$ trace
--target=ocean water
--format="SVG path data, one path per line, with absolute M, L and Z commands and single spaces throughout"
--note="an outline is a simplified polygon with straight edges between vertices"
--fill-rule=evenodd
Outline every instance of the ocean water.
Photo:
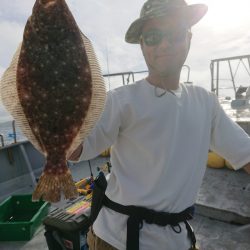
M 26 139 L 26 138 L 22 133 L 15 123 L 13 117 L 11 116 L 0 102 L 0 136 L 1 134 L 4 141 L 4 145 L 7 145 L 15 142 L 15 136 L 16 136 L 17 143 L 19 141 L 27 140 Z M 13 123 L 14 123 L 16 135 L 15 135 L 12 127 L 13 127 Z M 0 139 L 0 146 L 2 146 L 2 142 Z
M 3 137 L 4 143 L 4 145 L 8 145 L 12 143 L 14 143 L 14 138 L 15 136 L 12 127 L 13 120 L 1 120 L 0 123 L 0 133 Z M 26 138 L 22 133 L 20 129 L 15 125 L 16 134 L 16 138 L 17 142 L 20 141 L 26 140 Z M 1 142 L 0 140 L 0 145 L 2 145 Z

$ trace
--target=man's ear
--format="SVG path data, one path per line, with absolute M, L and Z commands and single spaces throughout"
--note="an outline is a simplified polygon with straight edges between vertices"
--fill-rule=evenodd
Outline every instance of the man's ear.
M 187 36 L 188 42 L 188 51 L 189 51 L 191 43 L 192 37 L 192 33 L 193 32 L 189 31 Z
M 144 51 L 143 47 L 144 47 L 142 38 L 140 38 L 140 43 L 139 41 L 140 47 L 143 55 L 144 57 Z
M 143 41 L 141 36 L 139 41 L 141 49 L 142 49 L 143 45 Z
M 192 32 L 191 31 L 189 32 L 190 40 L 192 39 Z
M 187 57 L 190 49 L 192 36 L 192 33 L 189 29 L 186 39 L 187 47 L 185 61 Z
M 190 29 L 188 32 L 188 36 L 187 34 L 188 38 L 188 41 L 189 39 L 191 42 L 192 37 L 192 33 Z

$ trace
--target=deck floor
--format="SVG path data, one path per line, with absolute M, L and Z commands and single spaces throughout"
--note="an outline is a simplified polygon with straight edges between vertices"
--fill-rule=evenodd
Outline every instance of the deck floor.
M 210 219 L 215 215 L 210 210 L 206 210 L 204 216 L 204 211 L 198 209 L 198 212 L 195 217 L 191 222 L 195 231 L 198 243 L 201 249 L 206 250 L 250 250 L 250 224 L 240 225 L 220 221 L 218 219 Z M 242 207 L 242 201 L 234 202 L 234 208 L 230 208 L 228 201 L 233 199 L 232 194 L 232 189 L 240 194 L 243 199 L 249 197 L 250 178 L 242 173 L 235 173 L 235 177 L 230 177 L 230 173 L 229 170 L 214 170 L 208 169 L 204 179 L 204 181 L 197 199 L 197 202 L 199 206 L 209 207 L 209 203 L 216 207 L 220 208 L 225 207 L 230 209 L 235 212 L 239 211 L 248 215 L 250 211 L 249 200 L 246 200 L 245 206 Z M 8 242 L 0 242 L 0 250 L 48 250 L 47 244 L 44 235 L 44 227 L 42 224 L 35 233 L 33 237 L 30 241 Z M 80 163 L 71 165 L 71 169 L 74 180 L 77 181 L 86 176 L 90 176 L 90 172 L 88 162 L 82 162 Z M 98 174 L 97 168 L 103 165 L 109 158 L 97 158 L 91 161 L 92 170 L 95 176 Z M 216 192 L 212 193 L 212 188 L 216 188 L 213 190 L 218 190 L 218 184 L 221 188 L 221 192 Z M 206 190 L 205 189 L 209 190 L 209 195 L 204 198 Z M 223 197 L 228 200 L 224 204 L 221 200 Z M 242 182 L 237 185 L 239 176 L 240 175 Z M 208 182 L 211 182 L 214 177 L 213 185 L 208 186 Z M 32 192 L 31 188 L 27 187 L 26 192 Z M 54 205 L 51 209 L 55 206 L 59 206 L 63 204 L 63 202 Z M 220 206 L 216 205 L 216 200 L 219 201 Z M 241 190 L 246 192 L 242 195 Z M 240 199 L 236 192 L 237 199 Z M 221 182 L 215 181 L 219 179 Z M 236 209 L 239 204 L 238 210 Z M 226 193 L 225 189 L 228 190 Z
M 250 225 L 245 226 L 241 226 L 229 224 L 214 220 L 209 219 L 203 216 L 196 215 L 194 220 L 191 223 L 193 227 L 196 234 L 198 244 L 202 250 L 250 250 L 250 237 L 249 239 L 250 231 Z M 31 240 L 27 242 L 0 242 L 0 249 L 3 250 L 48 250 L 47 244 L 44 235 L 44 227 L 40 226 Z

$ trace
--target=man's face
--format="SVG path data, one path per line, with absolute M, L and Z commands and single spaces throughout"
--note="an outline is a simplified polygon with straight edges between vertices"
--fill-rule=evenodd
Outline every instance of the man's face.
M 141 42 L 140 42 L 142 51 L 150 73 L 161 76 L 169 76 L 177 73 L 179 74 L 184 63 L 189 50 L 190 43 L 191 37 L 191 33 L 186 26 L 178 14 L 166 17 L 161 17 L 150 20 L 148 20 L 144 26 L 142 31 Z

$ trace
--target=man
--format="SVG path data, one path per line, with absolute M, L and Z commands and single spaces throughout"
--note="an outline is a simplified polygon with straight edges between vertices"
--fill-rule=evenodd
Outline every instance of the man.
M 189 50 L 192 34 L 190 28 L 205 15 L 207 8 L 203 5 L 188 5 L 182 0 L 148 0 L 143 6 L 140 17 L 131 25 L 126 34 L 126 42 L 140 44 L 149 72 L 147 77 L 133 84 L 121 87 L 109 92 L 105 109 L 100 120 L 84 142 L 81 160 L 93 158 L 112 145 L 111 158 L 112 170 L 108 183 L 104 204 L 88 236 L 88 240 L 91 250 L 119 249 L 164 250 L 179 250 L 196 249 L 194 235 L 187 221 L 192 213 L 192 208 L 206 168 L 207 155 L 209 148 L 217 152 L 231 162 L 236 170 L 244 166 L 250 173 L 250 139 L 244 131 L 227 117 L 218 102 L 216 96 L 200 87 L 191 85 L 187 86 L 179 83 L 181 70 Z M 72 158 L 79 156 L 82 146 L 72 156 Z

